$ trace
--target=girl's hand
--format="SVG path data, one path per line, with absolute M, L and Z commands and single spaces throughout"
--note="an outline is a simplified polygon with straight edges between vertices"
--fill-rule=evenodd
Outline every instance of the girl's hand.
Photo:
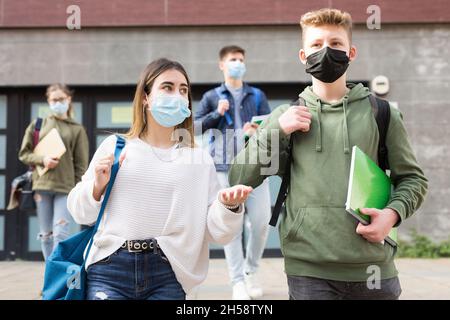
M 53 169 L 58 166 L 59 162 L 59 159 L 55 157 L 53 157 L 45 156 L 43 160 L 44 167 L 46 167 L 48 169 Z
M 253 188 L 248 186 L 242 185 L 237 185 L 232 187 L 220 190 L 219 193 L 219 199 L 224 205 L 231 206 L 236 206 L 245 202 Z
M 94 177 L 95 175 L 94 185 L 93 196 L 96 201 L 99 201 L 106 188 L 106 187 L 109 182 L 111 174 L 111 169 L 114 162 L 114 156 L 115 155 L 111 154 L 107 156 L 98 160 L 94 168 Z M 125 159 L 126 153 L 127 152 L 123 152 L 120 156 L 119 161 L 119 165 L 121 166 L 124 159 Z

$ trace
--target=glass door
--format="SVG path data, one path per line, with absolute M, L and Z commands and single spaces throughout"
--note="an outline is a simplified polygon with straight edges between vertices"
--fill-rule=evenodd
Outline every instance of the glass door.
M 120 100 L 106 100 L 96 102 L 96 116 L 95 137 L 96 149 L 109 135 L 117 133 L 123 133 L 127 132 L 131 125 L 132 121 L 132 101 Z

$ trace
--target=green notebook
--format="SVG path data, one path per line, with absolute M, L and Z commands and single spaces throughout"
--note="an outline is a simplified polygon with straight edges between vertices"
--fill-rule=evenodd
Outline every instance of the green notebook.
M 261 125 L 262 122 L 268 118 L 269 118 L 270 114 L 265 114 L 267 115 L 253 116 L 251 120 L 252 123 L 257 123 L 255 124 Z
M 270 116 L 270 114 L 266 114 L 266 115 L 257 116 L 253 116 L 251 120 L 251 123 L 255 123 L 259 125 Z M 246 134 L 244 135 L 245 141 L 246 143 L 250 137 Z
M 361 213 L 360 208 L 371 208 L 384 209 L 389 201 L 392 189 L 392 184 L 390 179 L 383 170 L 380 169 L 375 162 L 356 146 L 352 147 L 352 155 L 348 189 L 346 206 L 346 210 L 360 222 L 365 225 L 370 224 L 370 217 Z M 394 227 L 385 241 L 393 246 L 397 246 L 397 231 Z

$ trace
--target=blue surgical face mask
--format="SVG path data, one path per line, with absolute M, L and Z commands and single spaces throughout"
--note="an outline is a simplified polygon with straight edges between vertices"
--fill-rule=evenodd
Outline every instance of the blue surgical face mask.
M 189 101 L 185 98 L 178 94 L 172 95 L 167 94 L 163 93 L 158 93 L 152 98 L 148 100 L 151 101 L 151 107 L 149 109 L 153 117 L 161 126 L 168 127 L 172 127 L 177 125 L 183 122 L 187 118 L 191 116 L 191 112 L 189 108 Z
M 59 116 L 61 116 L 65 115 L 69 108 L 69 105 L 67 101 L 61 102 L 57 101 L 59 102 L 57 102 L 50 104 L 50 108 L 53 113 Z
M 234 79 L 242 79 L 246 71 L 246 68 L 244 63 L 238 60 L 234 60 L 236 61 L 230 61 L 226 62 L 226 63 L 228 70 L 228 76 Z

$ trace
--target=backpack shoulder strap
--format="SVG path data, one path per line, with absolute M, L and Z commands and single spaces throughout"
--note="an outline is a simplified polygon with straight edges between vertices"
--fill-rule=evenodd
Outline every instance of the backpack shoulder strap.
M 280 188 L 274 208 L 272 214 L 269 224 L 270 225 L 275 227 L 277 223 L 280 214 L 283 206 L 285 203 L 289 190 L 291 174 L 292 153 L 293 147 L 293 134 L 291 134 L 289 139 L 289 143 L 288 147 L 286 151 L 287 153 L 287 157 L 285 165 L 285 170 L 282 178 L 282 182 Z M 302 98 L 300 96 L 299 99 L 290 105 L 306 105 L 306 101 Z
M 261 102 L 261 91 L 256 88 L 252 87 L 252 90 L 254 95 L 254 99 L 256 107 L 256 111 L 257 115 L 259 115 Z
M 390 107 L 389 102 L 383 99 L 377 97 L 372 94 L 369 97 L 371 105 L 372 110 L 377 124 L 379 134 L 378 157 L 378 163 L 380 168 L 384 171 L 389 170 L 388 155 L 388 150 L 386 144 L 386 140 L 390 119 Z
M 39 117 L 36 119 L 35 128 L 36 131 L 40 131 L 42 124 L 43 120 L 44 119 Z
M 110 196 L 111 191 L 115 181 L 115 179 L 119 170 L 119 161 L 122 151 L 125 146 L 126 142 L 124 138 L 120 135 L 116 135 L 117 140 L 116 142 L 114 154 L 114 160 L 113 164 L 111 168 L 111 175 L 110 180 L 107 186 L 97 221 L 94 230 L 94 234 L 97 230 L 103 215 L 105 208 Z
M 86 250 L 85 259 L 83 263 L 81 268 L 83 268 L 85 264 L 86 260 L 89 255 L 93 242 L 93 238 L 98 229 L 103 216 L 108 201 L 119 169 L 119 161 L 120 155 L 126 143 L 125 139 L 121 135 L 116 135 L 117 139 L 115 147 L 114 156 L 114 162 L 111 168 L 111 176 L 107 186 L 103 200 L 101 206 L 96 222 L 93 228 L 92 235 Z
M 221 86 L 219 86 L 214 89 L 214 90 L 219 97 L 219 99 L 224 99 L 228 98 L 221 92 Z
M 222 93 L 221 90 L 221 86 L 217 87 L 214 90 L 220 99 L 227 99 L 227 96 Z M 230 112 L 225 112 L 225 114 L 224 115 L 228 125 L 232 125 L 233 123 L 232 119 L 229 113 Z
M 33 148 L 34 146 L 35 148 L 39 141 L 39 136 L 42 125 L 43 119 L 39 117 L 36 119 L 35 126 L 33 134 Z

